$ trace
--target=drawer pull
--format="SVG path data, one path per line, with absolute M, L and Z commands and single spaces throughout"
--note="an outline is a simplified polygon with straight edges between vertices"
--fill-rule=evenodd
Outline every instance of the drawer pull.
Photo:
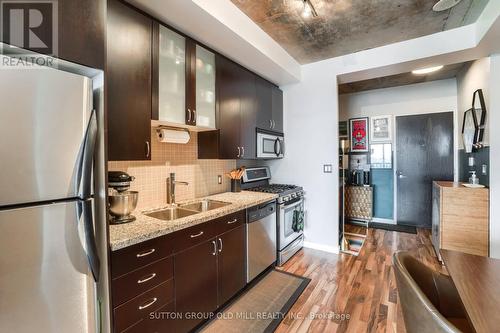
M 157 300 L 156 296 L 155 298 L 152 299 L 143 305 L 139 306 L 138 309 L 141 310 L 145 309 L 149 307 L 154 304 Z
M 138 258 L 147 256 L 155 252 L 155 249 L 153 248 L 147 251 L 136 254 L 137 259 Z
M 228 223 L 226 224 L 232 224 L 237 222 L 238 220 L 239 219 L 235 219 L 231 221 L 226 222 Z
M 204 234 L 204 233 L 205 232 L 201 231 L 199 233 L 194 235 L 190 235 L 191 238 L 195 238 L 200 236 Z
M 140 284 L 144 283 L 156 277 L 156 273 L 153 273 L 147 277 L 143 278 L 138 280 L 137 283 Z

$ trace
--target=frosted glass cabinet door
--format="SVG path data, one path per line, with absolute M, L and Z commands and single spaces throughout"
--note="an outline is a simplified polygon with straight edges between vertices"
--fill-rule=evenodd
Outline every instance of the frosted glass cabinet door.
M 196 126 L 215 128 L 215 55 L 197 44 L 196 49 Z
M 160 24 L 159 32 L 159 83 L 158 87 L 159 99 L 159 120 L 183 124 L 185 123 L 186 97 L 186 39 L 182 36 L 161 25 Z

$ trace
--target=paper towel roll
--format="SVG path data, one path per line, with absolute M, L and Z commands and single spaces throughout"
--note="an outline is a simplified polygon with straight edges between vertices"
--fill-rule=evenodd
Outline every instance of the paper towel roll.
M 157 130 L 157 137 L 159 141 L 159 142 L 168 143 L 173 143 L 184 144 L 188 143 L 190 139 L 190 135 L 188 131 L 183 130 L 167 129 L 163 128 Z

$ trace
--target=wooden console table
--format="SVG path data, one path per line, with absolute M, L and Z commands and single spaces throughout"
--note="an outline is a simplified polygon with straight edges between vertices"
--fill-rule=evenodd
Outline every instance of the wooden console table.
M 439 249 L 444 249 L 453 250 L 476 255 L 488 256 L 489 250 L 489 188 L 469 188 L 462 186 L 462 183 L 456 183 L 448 181 L 435 181 L 433 185 L 432 208 L 432 242 L 439 257 Z

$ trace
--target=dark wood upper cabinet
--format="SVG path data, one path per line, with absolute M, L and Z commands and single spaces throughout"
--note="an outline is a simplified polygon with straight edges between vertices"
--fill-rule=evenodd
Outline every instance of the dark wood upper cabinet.
M 59 49 L 59 57 L 63 59 L 90 67 L 104 69 L 105 61 L 106 5 L 106 0 L 66 0 L 62 1 L 58 1 Z
M 257 127 L 261 129 L 272 130 L 273 125 L 272 120 L 273 117 L 272 112 L 272 93 L 273 85 L 267 81 L 258 77 L 256 81 L 257 103 Z
M 283 94 L 282 90 L 275 86 L 273 86 L 272 89 L 272 114 L 273 126 L 272 130 L 278 132 L 283 132 Z
M 198 157 L 210 159 L 256 159 L 257 154 L 256 147 L 256 136 L 257 128 L 270 131 L 283 132 L 283 97 L 282 92 L 279 88 L 226 58 L 216 54 L 217 120 L 218 131 L 210 132 L 203 132 L 198 134 Z
M 107 68 L 106 72 L 108 121 L 108 160 L 151 160 L 151 128 L 152 90 L 152 20 L 129 6 L 117 0 L 109 0 L 107 14 Z
M 257 95 L 256 94 L 255 75 L 237 64 L 222 56 L 216 55 L 216 62 L 217 73 L 216 77 L 217 97 L 217 125 L 218 131 L 211 133 L 199 133 L 199 158 L 244 159 L 254 159 L 256 154 Z M 208 151 L 207 147 L 214 147 L 215 142 L 219 145 L 216 150 Z
M 215 130 L 215 54 L 198 45 L 195 41 L 176 32 L 159 23 L 155 23 L 155 30 L 159 31 L 154 36 L 155 51 L 154 64 L 155 71 L 153 96 L 157 97 L 157 103 L 154 102 L 153 115 L 152 119 L 161 121 L 166 125 L 174 126 L 185 125 L 203 127 Z
M 218 156 L 213 156 L 213 158 L 238 159 L 241 153 L 240 136 L 241 116 L 240 112 L 241 106 L 240 93 L 241 95 L 241 78 L 239 74 L 239 68 L 236 64 L 221 56 L 216 57 L 217 74 L 216 78 L 217 90 L 218 118 L 219 138 L 218 142 L 219 146 Z M 204 145 L 204 137 L 209 134 L 199 134 L 199 144 Z
M 245 248 L 245 225 L 240 225 L 240 226 L 223 234 L 218 237 L 219 246 L 218 261 L 218 279 L 219 283 L 218 294 L 219 306 L 225 303 L 245 286 L 246 282 L 245 269 L 246 269 L 245 260 Z
M 50 55 L 54 54 L 59 58 L 72 62 L 99 69 L 104 69 L 105 57 L 105 24 L 106 0 L 65 0 L 53 2 L 52 5 L 56 6 L 56 10 L 50 9 L 49 12 L 53 13 L 57 13 L 57 18 L 50 19 L 43 16 L 43 21 L 39 28 L 35 28 L 31 31 L 49 48 L 40 48 L 30 47 L 29 42 L 27 40 L 28 33 L 25 33 L 26 39 L 20 43 L 10 40 L 9 31 L 5 30 L 0 37 L 2 41 L 10 44 L 37 52 Z M 31 7 L 25 2 L 16 3 L 12 1 L 12 4 L 4 4 L 13 6 L 18 9 L 27 10 Z M 51 26 L 51 22 L 58 22 L 56 27 Z M 56 30 L 57 35 L 54 37 L 54 27 Z M 44 6 L 51 5 L 42 3 L 40 6 Z
M 256 159 L 256 137 L 257 115 L 257 105 L 256 84 L 255 86 L 256 77 L 253 73 L 239 66 L 240 88 L 240 142 L 241 150 L 239 158 L 244 159 Z
M 189 319 L 185 318 L 185 313 L 190 313 L 209 314 L 217 309 L 217 256 L 216 239 L 211 239 L 175 255 L 175 266 L 174 270 L 176 305 L 176 310 L 183 318 L 176 320 L 176 333 L 188 332 L 202 322 L 204 318 L 198 319 Z

